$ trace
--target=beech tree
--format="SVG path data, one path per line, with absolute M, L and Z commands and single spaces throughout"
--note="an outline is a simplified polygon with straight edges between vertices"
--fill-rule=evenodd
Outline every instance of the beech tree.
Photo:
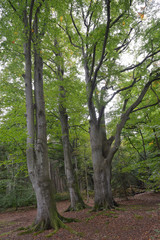
M 127 0 L 123 1 L 100 0 L 92 1 L 74 0 L 72 1 L 55 1 L 56 6 L 59 4 L 63 7 L 56 10 L 54 22 L 68 37 L 70 44 L 75 51 L 72 57 L 77 58 L 81 62 L 81 66 L 84 70 L 82 77 L 85 81 L 90 122 L 90 138 L 94 173 L 95 205 L 96 210 L 114 207 L 115 203 L 112 195 L 111 186 L 111 168 L 112 160 L 120 145 L 121 140 L 120 138 L 122 130 L 132 113 L 157 104 L 158 102 L 144 105 L 144 99 L 153 82 L 158 81 L 160 77 L 158 67 L 154 67 L 153 63 L 156 63 L 159 59 L 159 44 L 156 33 L 156 20 L 149 17 L 145 25 L 145 20 L 144 15 L 146 15 L 147 5 L 143 5 L 143 9 L 140 13 L 136 8 L 136 2 Z M 5 1 L 4 8 L 11 13 L 11 8 L 14 13 L 13 18 L 8 28 L 20 22 L 21 32 L 21 38 L 23 42 L 25 62 L 25 74 L 24 74 L 26 97 L 27 117 L 27 159 L 29 174 L 37 196 L 38 208 L 38 213 L 36 223 L 36 228 L 59 227 L 62 223 L 59 215 L 56 209 L 52 189 L 52 184 L 50 180 L 50 174 L 47 149 L 45 109 L 43 91 L 43 61 L 42 44 L 45 32 L 47 19 L 50 12 L 50 7 L 46 4 L 53 3 L 50 1 L 42 1 L 38 2 L 33 0 L 18 2 L 13 2 L 9 0 Z M 124 100 L 120 106 L 113 125 L 112 132 L 108 128 L 109 122 L 112 112 L 109 112 L 110 103 L 114 104 L 116 109 L 117 105 L 113 101 L 116 97 Z M 122 63 L 122 56 L 130 51 L 134 41 L 136 42 L 134 51 L 136 52 L 134 61 Z M 32 85 L 32 56 L 34 59 L 34 92 Z M 61 105 L 60 111 L 67 117 L 65 107 Z M 62 98 L 64 98 L 65 89 L 61 88 Z M 59 73 L 62 78 L 63 75 L 61 69 Z M 36 130 L 33 126 L 36 121 Z M 11 44 L 16 44 L 14 39 Z M 56 21 L 60 16 L 60 22 Z
M 120 139 L 121 133 L 130 115 L 134 110 L 142 101 L 149 88 L 153 82 L 159 80 L 159 74 L 157 69 L 153 71 L 149 68 L 155 60 L 160 50 L 156 43 L 154 47 L 149 40 L 138 50 L 143 60 L 138 60 L 137 63 L 130 66 L 120 64 L 122 54 L 126 52 L 131 44 L 133 39 L 141 39 L 141 35 L 146 34 L 146 27 L 143 23 L 144 13 L 138 14 L 134 1 L 112 1 L 108 0 L 102 1 L 85 1 L 79 0 L 70 2 L 70 7 L 67 12 L 70 16 L 70 20 L 64 16 L 65 22 L 60 27 L 67 35 L 71 43 L 82 55 L 82 65 L 84 68 L 88 106 L 90 119 L 90 137 L 94 174 L 95 208 L 96 210 L 114 207 L 115 203 L 112 195 L 111 186 L 111 166 L 112 160 L 120 145 Z M 107 117 L 105 113 L 106 106 L 112 101 L 114 97 L 121 94 L 126 95 L 123 105 L 119 114 L 117 124 L 114 128 L 113 134 L 109 136 L 106 130 L 106 125 L 105 121 Z M 130 101 L 130 94 L 136 85 L 138 90 L 134 97 L 134 101 Z M 148 27 L 149 29 L 151 21 L 147 20 Z M 145 33 L 141 30 L 143 25 Z M 143 10 L 148 7 L 144 5 Z M 148 39 L 151 38 L 148 33 Z M 131 72 L 129 77 L 128 72 Z
M 80 82 L 77 76 L 77 72 L 74 61 L 70 60 L 71 54 L 70 56 L 71 51 L 69 48 L 69 44 L 65 44 L 66 36 L 61 32 L 59 30 L 56 23 L 58 14 L 55 9 L 59 7 L 55 5 L 54 9 L 51 8 L 51 12 L 49 20 L 50 24 L 47 30 L 47 36 L 45 36 L 45 40 L 43 46 L 45 48 L 44 57 L 45 70 L 50 76 L 52 82 L 54 82 L 54 89 L 56 85 L 58 87 L 57 92 L 58 97 L 55 105 L 58 105 L 58 113 L 56 113 L 57 117 L 60 121 L 62 134 L 62 141 L 64 156 L 64 165 L 67 182 L 70 198 L 71 204 L 68 210 L 76 210 L 81 209 L 86 207 L 81 196 L 78 185 L 76 176 L 72 162 L 72 153 L 70 140 L 69 133 L 69 122 L 68 109 L 75 107 L 74 112 L 77 109 L 76 104 L 79 100 L 74 97 L 72 101 L 71 93 L 70 96 L 70 102 L 74 101 L 74 105 L 72 102 L 72 106 L 68 106 L 71 104 L 67 101 L 67 92 L 72 92 L 71 85 L 72 80 L 76 82 L 77 88 L 79 84 L 83 89 L 84 84 L 80 84 Z M 58 20 L 61 24 L 63 18 L 58 16 Z M 83 103 L 80 107 L 80 111 L 83 107 Z M 54 108 L 50 111 L 54 112 Z M 66 49 L 68 50 L 66 53 Z
M 3 6 L 2 13 L 7 9 L 13 17 L 13 21 L 10 26 L 14 26 L 18 22 L 21 28 L 21 33 L 24 51 L 25 74 L 23 75 L 25 83 L 26 107 L 27 129 L 27 163 L 29 175 L 36 195 L 37 203 L 37 214 L 35 222 L 31 230 L 41 230 L 51 228 L 57 229 L 62 226 L 64 226 L 63 222 L 64 218 L 59 215 L 56 208 L 53 185 L 50 175 L 50 164 L 48 159 L 47 140 L 46 127 L 45 106 L 43 90 L 43 60 L 41 56 L 41 42 L 45 32 L 45 22 L 48 10 L 47 6 L 47 2 L 43 1 L 38 2 L 33 0 L 30 1 L 14 2 L 7 0 Z M 32 52 L 33 50 L 34 66 L 34 85 L 32 81 Z M 40 18 L 41 12 L 43 10 L 43 17 Z M 33 48 L 31 47 L 33 42 Z M 34 86 L 34 92 L 33 89 L 33 84 Z
M 72 160 L 72 153 L 70 140 L 69 133 L 69 126 L 67 109 L 66 100 L 66 93 L 67 89 L 65 87 L 64 80 L 65 82 L 64 76 L 65 72 L 64 63 L 64 59 L 60 48 L 57 37 L 54 41 L 54 50 L 55 56 L 57 59 L 53 60 L 56 66 L 53 71 L 53 66 L 49 65 L 51 67 L 53 74 L 54 74 L 57 79 L 59 83 L 59 114 L 61 126 L 62 135 L 62 139 L 64 158 L 65 173 L 66 175 L 67 181 L 70 197 L 70 202 L 71 202 L 69 207 L 68 210 L 77 210 L 85 208 L 85 203 L 84 203 L 80 193 L 76 175 L 73 167 Z

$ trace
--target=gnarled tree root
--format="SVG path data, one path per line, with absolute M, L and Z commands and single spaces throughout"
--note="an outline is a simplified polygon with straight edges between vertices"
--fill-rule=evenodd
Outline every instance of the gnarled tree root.
M 66 223 L 75 222 L 79 220 L 71 218 L 66 218 L 58 214 L 57 217 L 51 218 L 53 219 L 41 220 L 40 222 L 36 223 L 36 222 L 32 224 L 32 225 L 25 228 L 20 228 L 16 230 L 19 231 L 23 231 L 19 233 L 19 235 L 30 234 L 30 233 L 34 233 L 34 235 L 37 235 L 45 231 L 46 230 L 52 229 L 55 230 L 48 235 L 47 236 L 49 237 L 53 235 L 61 228 L 62 228 L 66 229 L 72 233 L 77 234 L 75 235 L 79 234 L 64 223 Z
M 104 203 L 106 204 L 95 204 L 92 210 L 92 212 L 94 212 L 101 211 L 114 209 L 119 205 L 115 202 L 111 203 L 113 204 Z
M 65 211 L 65 212 L 76 211 L 82 210 L 87 208 L 91 208 L 91 207 L 84 203 L 80 204 L 82 203 L 77 203 L 75 207 L 71 207 L 71 204 Z

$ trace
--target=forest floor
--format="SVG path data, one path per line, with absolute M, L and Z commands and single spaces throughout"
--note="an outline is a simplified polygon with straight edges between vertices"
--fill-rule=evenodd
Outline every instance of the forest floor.
M 55 234 L 51 237 L 46 237 L 47 234 L 51 233 L 51 229 L 37 235 L 31 234 L 19 235 L 20 232 L 16 230 L 21 227 L 25 227 L 32 224 L 36 215 L 36 209 L 30 207 L 26 208 L 21 208 L 17 211 L 8 211 L 0 214 L 0 240 L 44 240 L 48 239 L 59 240 L 70 240 L 68 239 L 77 240 L 149 240 L 160 239 L 160 193 L 153 193 L 144 193 L 138 194 L 133 197 L 129 197 L 129 200 L 127 201 L 123 199 L 116 199 L 119 205 L 119 207 L 113 210 L 104 211 L 98 212 L 92 212 L 88 209 L 83 210 L 76 212 L 64 212 L 69 205 L 69 201 L 58 202 L 57 205 L 59 212 L 66 217 L 70 217 L 79 219 L 79 222 L 74 222 L 68 224 L 77 234 L 67 231 L 69 230 L 61 229 Z M 93 206 L 93 200 L 90 200 L 88 205 Z

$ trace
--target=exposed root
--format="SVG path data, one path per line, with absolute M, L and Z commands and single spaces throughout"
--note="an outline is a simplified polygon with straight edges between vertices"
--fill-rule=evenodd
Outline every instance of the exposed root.
M 71 205 L 64 211 L 66 212 L 75 211 L 79 211 L 87 208 L 91 208 L 91 207 L 84 203 L 83 204 L 79 203 L 77 203 L 75 207 L 71 207 Z
M 115 209 L 116 205 L 117 206 L 119 205 L 114 203 L 110 204 L 107 203 L 103 204 L 95 204 L 91 212 L 95 212 L 99 211 L 110 210 Z
M 25 227 L 21 227 L 14 231 L 23 231 L 19 233 L 17 234 L 19 235 L 23 235 L 31 233 L 35 232 L 34 231 L 34 226 L 33 228 L 34 224 L 30 225 L 32 226 Z
M 82 236 L 81 233 L 75 231 L 71 228 L 68 226 L 64 224 L 65 225 L 60 227 L 63 228 L 69 231 L 69 232 L 78 236 Z M 50 237 L 57 233 L 59 229 L 57 229 L 53 231 L 47 235 L 46 236 L 46 237 Z
M 60 220 L 64 223 L 78 222 L 79 222 L 79 220 L 74 218 L 67 218 L 63 216 L 60 215 L 58 216 Z
M 49 237 L 50 237 L 56 233 L 61 228 L 66 229 L 70 232 L 77 235 L 80 233 L 78 233 L 65 224 L 66 223 L 74 222 L 78 222 L 78 220 L 76 219 L 70 218 L 66 218 L 58 214 L 57 217 L 55 217 L 50 220 L 43 220 L 38 223 L 33 223 L 32 225 L 25 228 L 23 227 L 16 230 L 21 231 L 18 235 L 22 235 L 34 233 L 34 235 L 37 235 L 45 231 L 46 230 L 50 229 L 54 229 L 55 230 L 46 236 Z

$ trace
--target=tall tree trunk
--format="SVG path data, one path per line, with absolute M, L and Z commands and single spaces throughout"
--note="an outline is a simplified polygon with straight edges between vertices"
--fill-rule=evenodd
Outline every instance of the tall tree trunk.
M 57 39 L 55 39 L 54 44 L 55 42 L 55 46 L 57 49 L 57 55 L 62 61 L 57 62 L 57 74 L 58 78 L 62 84 L 60 85 L 59 90 L 59 110 L 61 126 L 63 150 L 64 156 L 65 174 L 67 179 L 67 183 L 69 191 L 70 197 L 70 201 L 71 203 L 68 209 L 68 211 L 70 210 L 75 211 L 80 209 L 84 209 L 86 205 L 85 204 L 81 196 L 79 188 L 76 174 L 74 171 L 72 161 L 72 157 L 70 144 L 69 137 L 69 131 L 68 116 L 65 105 L 66 101 L 66 90 L 63 85 L 64 80 L 63 75 L 64 77 L 64 68 L 63 63 L 62 54 L 59 50 Z
M 29 28 L 28 25 L 27 11 L 24 11 L 24 22 L 26 38 L 26 43 L 24 43 L 25 63 L 25 73 L 24 77 L 25 83 L 26 103 L 27 119 L 27 162 L 29 175 L 36 195 L 37 203 L 37 214 L 33 230 L 42 230 L 50 228 L 58 229 L 60 227 L 65 225 L 61 222 L 61 217 L 57 212 L 53 189 L 50 174 L 50 167 L 48 159 L 47 141 L 46 132 L 45 106 L 43 92 L 43 68 L 42 59 L 39 54 L 39 51 L 37 45 L 38 41 L 35 41 L 34 48 L 34 77 L 35 99 L 35 103 L 36 107 L 34 107 L 33 101 L 32 81 L 32 77 L 31 48 L 31 24 Z M 38 37 L 38 10 L 35 16 L 34 27 L 34 32 Z M 36 112 L 36 132 L 34 125 L 34 108 Z
M 66 110 L 66 108 L 62 105 L 64 105 L 65 97 L 65 91 L 63 87 L 61 85 L 60 90 L 60 100 L 59 109 L 61 125 L 62 133 L 62 138 L 64 157 L 65 173 L 66 175 L 70 198 L 71 203 L 69 208 L 67 209 L 69 210 L 73 210 L 73 211 L 85 208 L 85 203 L 84 203 L 79 190 L 76 174 L 74 171 L 72 162 L 71 149 L 69 139 L 69 133 L 68 116 Z
M 34 169 L 35 177 L 33 181 L 33 184 L 36 195 L 37 201 L 37 214 L 36 223 L 41 223 L 45 225 L 46 223 L 46 227 L 50 226 L 52 221 L 51 216 L 56 210 L 55 203 L 53 195 L 53 189 L 50 174 L 50 166 L 48 158 L 47 140 L 46 131 L 45 107 L 44 101 L 43 90 L 43 68 L 42 59 L 37 51 L 36 45 L 34 51 L 34 79 L 35 97 L 36 119 L 36 130 L 35 153 L 35 158 L 36 163 Z
M 114 207 L 114 201 L 112 196 L 111 183 L 111 159 L 106 159 L 106 157 L 103 152 L 103 146 L 104 142 L 103 135 L 103 130 L 101 126 L 96 124 L 92 121 L 90 121 L 90 136 L 92 153 L 92 157 L 94 174 L 94 195 L 95 193 L 94 200 L 94 208 L 95 210 L 99 210 L 106 209 Z M 106 140 L 106 144 L 108 144 L 108 151 L 110 147 Z

